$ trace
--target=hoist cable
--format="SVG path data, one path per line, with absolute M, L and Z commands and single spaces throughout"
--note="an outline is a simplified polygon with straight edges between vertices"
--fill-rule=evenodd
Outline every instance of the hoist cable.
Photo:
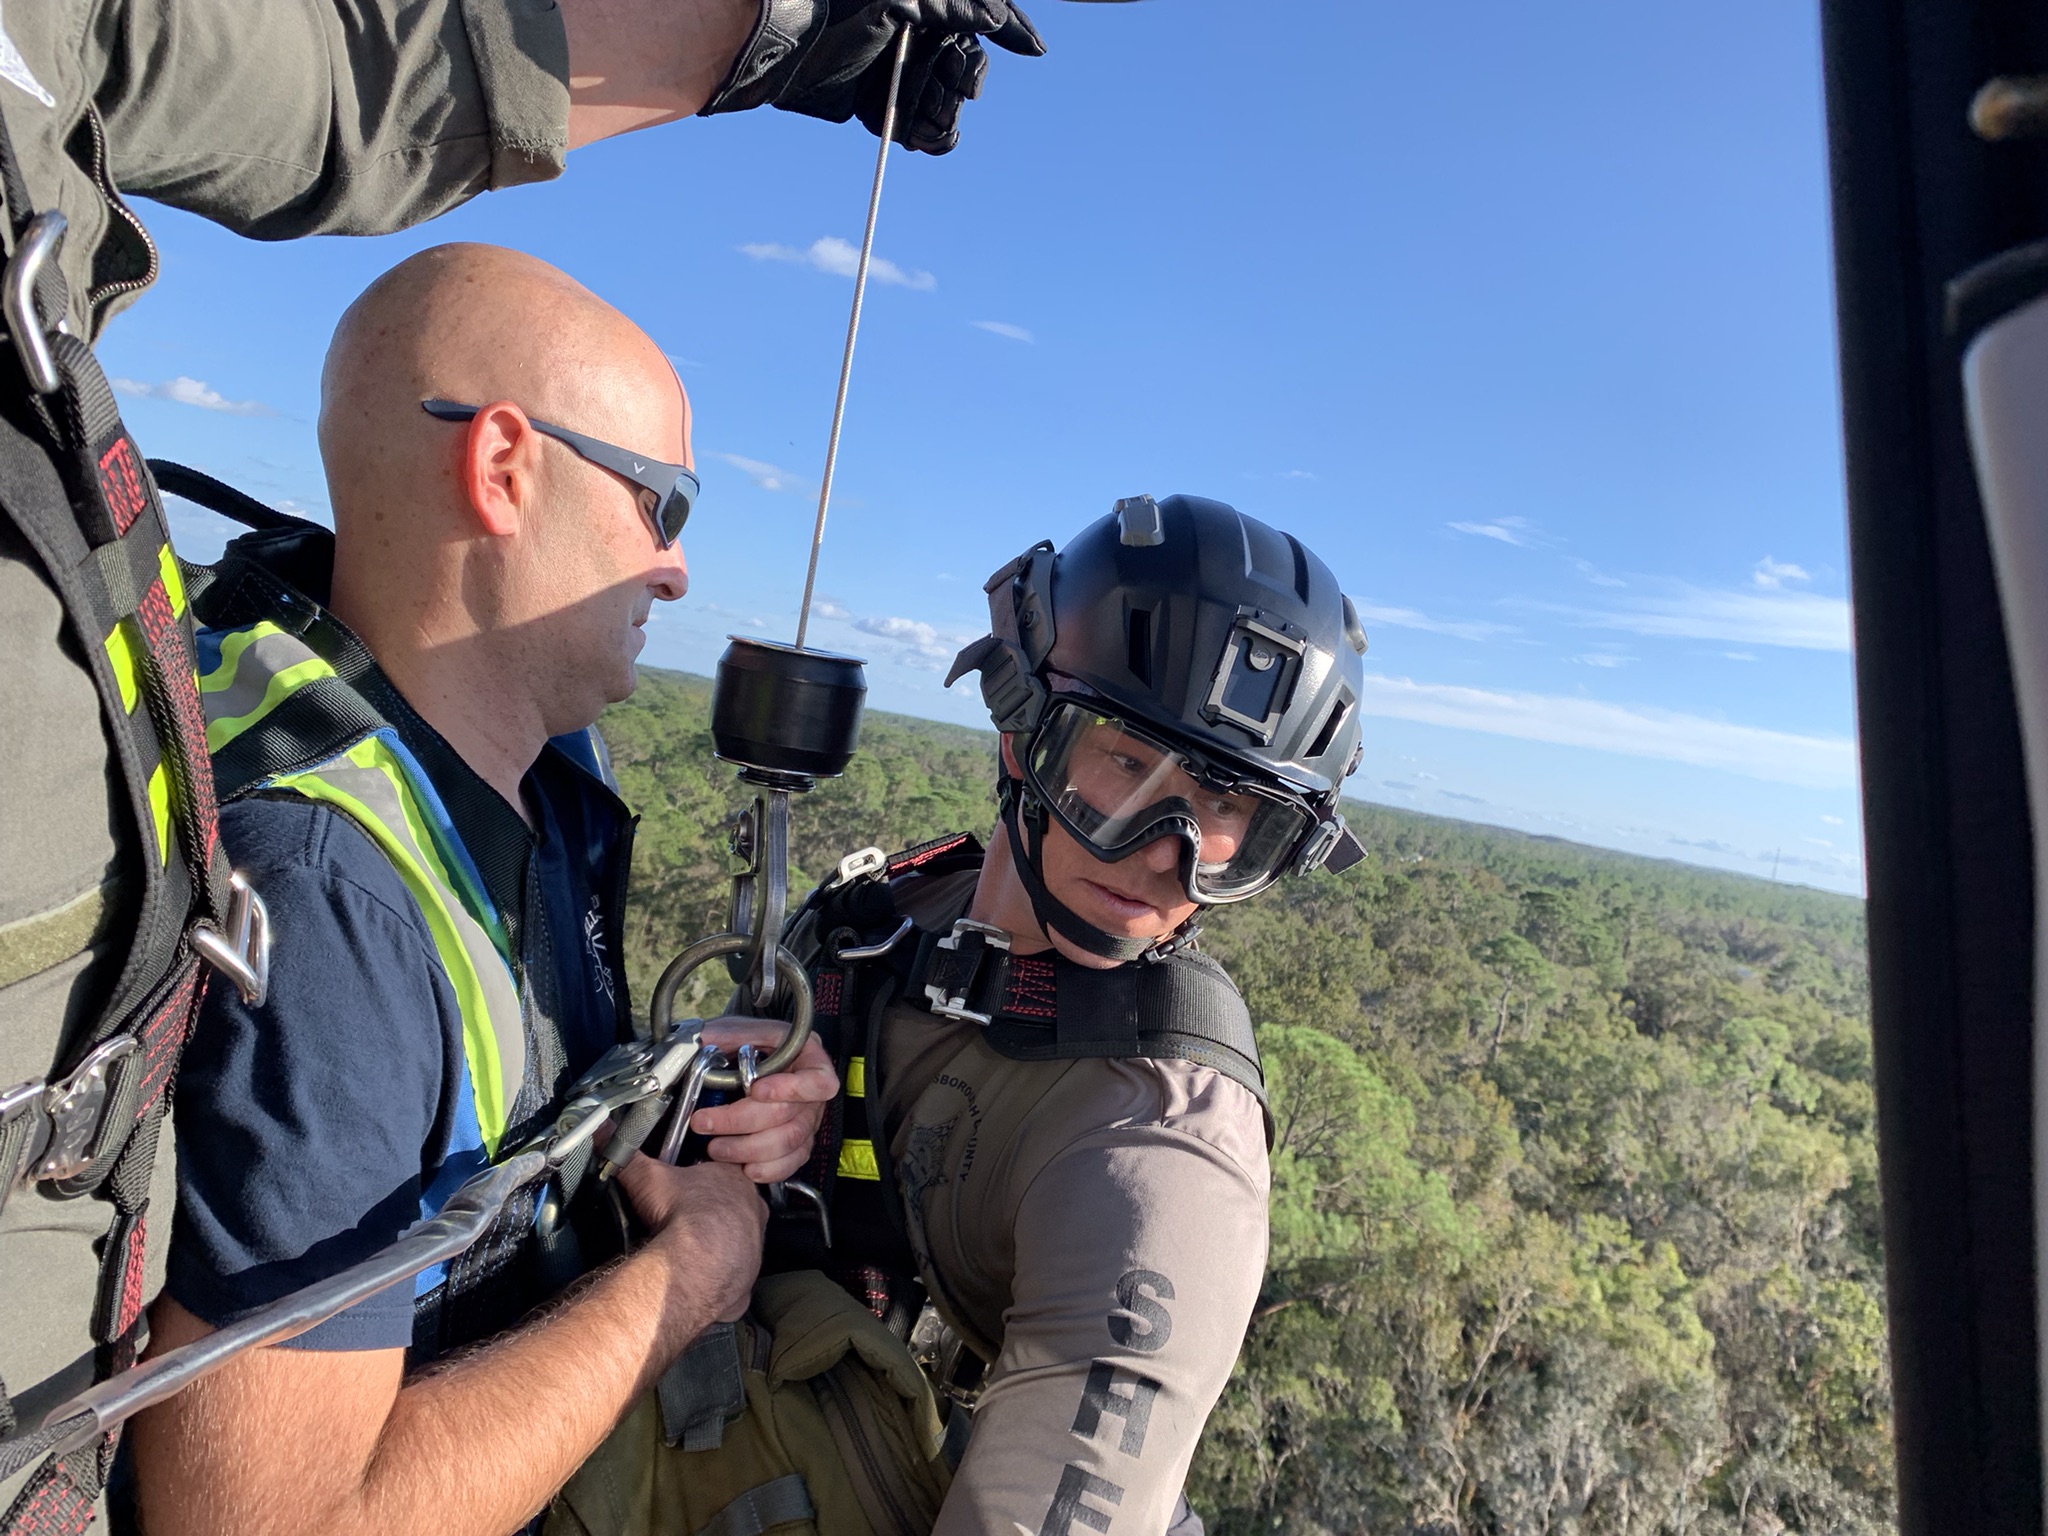
M 896 122 L 898 95 L 912 33 L 907 25 L 898 33 L 863 237 L 856 270 L 854 292 L 833 415 L 795 641 L 798 650 L 804 648 L 816 576 L 835 471 L 856 340 L 859 329 L 887 160 Z

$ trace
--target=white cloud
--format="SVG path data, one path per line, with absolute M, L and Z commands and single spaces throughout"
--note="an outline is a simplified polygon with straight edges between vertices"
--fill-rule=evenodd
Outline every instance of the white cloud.
M 1281 473 L 1280 478 L 1290 480 L 1298 480 L 1315 481 L 1320 477 L 1312 472 L 1300 469 L 1291 469 Z
M 1534 526 L 1528 519 L 1511 516 L 1496 519 L 1490 522 L 1452 522 L 1447 525 L 1451 529 L 1468 535 L 1486 538 L 1517 547 L 1529 547 L 1534 541 L 1528 536 Z
M 1512 626 L 1482 621 L 1459 621 L 1435 619 L 1413 609 L 1380 606 L 1360 601 L 1354 604 L 1362 622 L 1436 633 L 1471 640 L 1482 640 L 1512 632 Z
M 730 453 L 718 452 L 714 456 L 742 471 L 757 486 L 767 491 L 801 490 L 807 487 L 808 482 L 793 473 L 773 464 Z
M 1602 572 L 1590 561 L 1574 557 L 1571 563 L 1590 583 L 1597 586 L 1613 588 L 1627 587 L 1627 582 L 1621 579 Z
M 1743 651 L 1727 651 L 1720 654 L 1726 659 L 1739 662 L 1753 662 L 1757 659 L 1754 653 Z
M 807 265 L 819 271 L 838 276 L 852 277 L 857 273 L 859 254 L 858 247 L 839 237 L 827 235 L 801 250 L 776 243 L 748 243 L 737 248 L 752 259 Z M 927 271 L 904 268 L 883 257 L 873 256 L 870 261 L 869 276 L 871 281 L 905 287 L 917 291 L 931 291 L 937 286 L 935 276 Z
M 1033 343 L 1035 339 L 1032 333 L 1026 328 L 1006 322 L 991 320 L 977 320 L 969 323 L 973 326 L 995 335 L 1023 343 Z
M 958 652 L 981 633 L 950 629 L 903 616 L 857 614 L 832 597 L 814 598 L 812 610 L 814 616 L 844 623 L 857 632 L 888 643 L 898 662 L 930 671 L 944 671 Z
M 1579 664 L 1608 669 L 1618 668 L 1632 663 L 1636 658 L 1625 654 L 1610 652 L 1594 652 L 1576 656 L 1570 659 Z
M 1421 683 L 1405 678 L 1367 673 L 1361 708 L 1367 714 L 1640 757 L 1682 762 L 1778 782 L 1822 788 L 1851 788 L 1857 784 L 1855 749 L 1850 738 L 1799 735 L 1659 709 L 1610 704 L 1579 697 L 1498 692 L 1458 686 Z
M 1752 574 L 1753 584 L 1759 589 L 1775 591 L 1783 588 L 1787 582 L 1804 583 L 1810 580 L 1809 572 L 1796 564 L 1777 561 L 1766 555 L 1755 567 Z
M 269 416 L 277 414 L 271 407 L 258 401 L 231 401 L 202 381 L 186 376 L 180 376 L 156 384 L 124 378 L 114 378 L 110 382 L 118 393 L 134 397 L 159 399 L 228 414 L 247 416 Z
M 1844 819 L 1840 817 L 1826 814 L 1822 814 L 1819 819 L 1823 824 L 1838 827 L 1844 825 Z
M 1649 637 L 1696 639 L 1788 648 L 1847 652 L 1850 648 L 1850 606 L 1845 599 L 1778 589 L 1708 589 L 1677 583 L 1660 596 L 1641 596 L 1604 610 L 1552 609 L 1583 627 L 1617 630 Z

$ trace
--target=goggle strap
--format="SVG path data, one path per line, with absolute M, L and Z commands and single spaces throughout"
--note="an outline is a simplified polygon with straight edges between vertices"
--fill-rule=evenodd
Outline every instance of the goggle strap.
M 1124 964 L 1143 958 L 1162 942 L 1170 943 L 1175 935 L 1161 941 L 1114 935 L 1092 925 L 1058 900 L 1044 882 L 1040 865 L 1043 842 L 1041 818 L 1033 817 L 1029 847 L 1019 822 L 1022 816 L 1021 802 L 1028 789 L 1006 780 L 1001 817 L 1020 879 L 1025 888 L 1034 913 L 1042 927 L 1061 936 L 1091 954 Z

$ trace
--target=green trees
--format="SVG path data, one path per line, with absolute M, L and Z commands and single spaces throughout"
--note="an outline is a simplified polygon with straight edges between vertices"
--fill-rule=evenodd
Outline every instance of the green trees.
M 1242 1362 L 1195 1466 L 1195 1495 L 1213 1529 L 1355 1532 L 1878 1532 L 1889 1524 L 1888 1410 L 1859 906 L 1849 901 L 1360 806 L 1349 808 L 1375 856 L 1339 881 L 1324 876 L 1211 918 L 1208 946 L 1237 974 L 1263 1030 L 1278 1121 L 1272 1269 Z M 1379 1127 L 1331 1133 L 1333 1096 Z M 1313 1152 L 1288 1140 L 1306 1122 Z M 1340 935 L 1348 965 L 1325 953 Z
M 1361 805 L 1346 810 L 1374 853 L 1345 876 L 1318 875 L 1206 917 L 1205 946 L 1232 970 L 1259 1024 L 1276 1125 L 1269 1274 L 1240 1362 L 1191 1471 L 1190 1496 L 1213 1530 L 1481 1535 L 1872 1533 L 1888 1529 L 1891 1481 L 1872 1098 L 1860 903 L 1843 898 Z M 633 897 L 630 972 L 639 994 L 682 941 L 723 924 L 723 819 L 739 801 L 730 769 L 710 760 L 702 681 L 654 673 L 604 724 L 628 797 L 644 815 Z M 798 806 L 795 862 L 813 875 L 867 841 L 893 847 L 992 820 L 992 736 L 872 715 L 854 769 Z

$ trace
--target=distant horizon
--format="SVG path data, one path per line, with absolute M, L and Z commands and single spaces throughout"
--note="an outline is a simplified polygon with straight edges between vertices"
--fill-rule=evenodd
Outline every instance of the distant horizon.
M 1671 855 L 1649 854 L 1467 816 L 1421 810 L 1348 792 L 1340 796 L 1340 806 L 1355 805 L 1425 821 L 1437 821 L 1579 850 L 1605 857 L 1672 866 L 1685 870 L 1849 901 L 1863 907 L 1866 898 L 1859 893 L 1840 891 L 1793 880 L 1778 879 Z M 866 710 L 863 717 L 879 715 L 917 727 L 935 726 L 995 738 L 998 734 L 992 723 L 979 726 L 955 720 L 946 720 L 900 710 L 875 708 Z M 684 679 L 709 689 L 715 681 L 711 676 L 690 670 L 642 663 L 639 672 Z

